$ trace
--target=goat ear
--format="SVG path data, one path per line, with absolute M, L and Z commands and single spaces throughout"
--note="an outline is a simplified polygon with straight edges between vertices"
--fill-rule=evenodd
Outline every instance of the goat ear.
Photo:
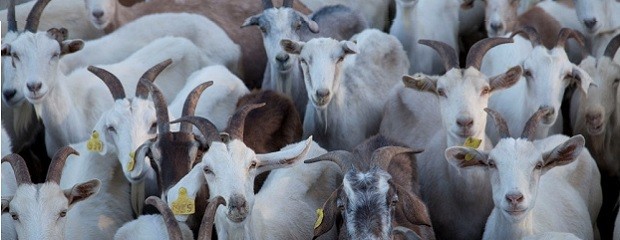
M 570 75 L 570 76 L 575 82 L 579 87 L 579 88 L 586 97 L 587 95 L 588 90 L 591 84 L 597 86 L 593 81 L 590 75 L 581 68 L 575 65 L 574 64 Z
M 67 40 L 62 42 L 61 47 L 61 55 L 69 54 L 72 53 L 76 52 L 80 50 L 84 47 L 84 43 L 82 40 L 78 39 L 76 40 Z
M 297 42 L 292 40 L 284 39 L 280 41 L 280 44 L 284 50 L 288 53 L 293 54 L 300 54 L 301 51 L 304 45 L 304 42 Z
M 1 201 L 2 207 L 2 213 L 5 213 L 10 211 L 9 204 L 12 198 L 12 196 L 7 196 L 9 197 L 2 197 Z
M 550 151 L 543 154 L 543 171 L 545 172 L 552 168 L 556 166 L 560 166 L 568 164 L 572 162 L 577 159 L 583 149 L 585 145 L 585 140 L 582 135 L 578 135 L 569 139 L 563 143 L 559 145 Z
M 87 149 L 91 152 L 96 152 L 101 155 L 105 155 L 108 150 L 108 146 L 110 146 L 111 142 L 108 135 L 107 130 L 103 121 L 104 117 L 102 117 L 95 127 L 87 143 Z
M 356 44 L 357 43 L 355 43 L 351 41 L 341 41 L 341 43 L 343 50 L 345 53 L 346 54 L 355 54 L 359 52 L 359 50 Z
M 491 91 L 508 88 L 512 86 L 517 83 L 520 79 L 523 71 L 521 67 L 522 66 L 515 66 L 510 69 L 506 72 L 502 74 L 490 78 L 489 82 L 491 89 Z
M 85 200 L 94 195 L 98 193 L 101 185 L 101 181 L 97 179 L 92 179 L 92 180 L 82 183 L 77 184 L 71 189 L 63 191 L 69 202 L 70 208 L 74 204 L 83 200 Z
M 259 20 L 262 15 L 263 14 L 259 14 L 252 16 L 245 19 L 245 20 L 241 26 L 241 28 L 243 28 L 245 27 L 259 25 Z
M 448 162 L 454 166 L 458 168 L 464 168 L 474 166 L 487 166 L 487 154 L 472 148 L 459 146 L 454 146 L 446 149 L 445 152 L 445 157 Z
M 426 206 L 420 198 L 401 186 L 397 184 L 391 184 L 395 188 L 400 199 L 396 205 L 395 210 L 396 219 L 407 219 L 411 223 L 417 225 L 432 226 L 430 216 L 428 210 Z
M 313 33 L 319 33 L 319 27 L 317 23 L 309 18 L 305 15 L 299 12 L 296 13 L 301 17 L 301 18 L 304 23 L 308 26 L 309 30 Z
M 297 143 L 292 147 L 288 149 L 276 152 L 264 154 L 257 154 L 258 163 L 257 166 L 258 174 L 275 169 L 280 168 L 291 166 L 295 163 L 304 158 L 312 145 L 312 135 L 307 140 Z
M 318 213 L 317 219 L 314 226 L 314 238 L 318 237 L 324 234 L 334 227 L 337 222 L 338 217 L 340 217 L 340 212 L 337 205 L 338 196 L 342 188 L 340 187 L 334 190 L 330 196 L 322 206 L 322 212 Z
M 403 82 L 406 87 L 411 88 L 418 91 L 425 92 L 423 91 L 430 92 L 436 94 L 437 92 L 437 79 L 433 77 L 421 73 L 417 73 L 412 76 L 406 75 L 402 78 Z
M 10 56 L 11 46 L 8 44 L 2 44 L 1 52 L 1 56 Z

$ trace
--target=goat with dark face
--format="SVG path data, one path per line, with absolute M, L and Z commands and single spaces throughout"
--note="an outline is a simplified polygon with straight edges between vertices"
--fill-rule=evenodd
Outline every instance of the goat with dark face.
M 419 237 L 435 239 L 428 212 L 424 204 L 417 195 L 417 174 L 415 168 L 415 159 L 402 153 L 418 153 L 410 149 L 398 146 L 399 144 L 391 141 L 380 135 L 367 140 L 356 148 L 353 153 L 345 151 L 337 151 L 331 152 L 304 162 L 309 163 L 326 160 L 332 161 L 338 164 L 345 174 L 342 185 L 333 193 L 323 206 L 324 216 L 315 228 L 315 238 L 331 229 L 340 216 L 344 222 L 344 227 L 340 232 L 340 239 L 389 239 L 393 237 L 392 226 L 402 226 L 413 230 Z M 395 171 L 398 169 L 409 169 L 409 171 Z M 396 174 L 391 176 L 390 172 Z

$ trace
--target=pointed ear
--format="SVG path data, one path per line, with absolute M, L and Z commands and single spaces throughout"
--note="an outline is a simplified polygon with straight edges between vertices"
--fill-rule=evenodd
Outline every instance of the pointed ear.
M 560 166 L 568 164 L 572 162 L 578 158 L 585 145 L 585 140 L 582 135 L 578 135 L 569 139 L 555 148 L 548 152 L 543 154 L 543 171 L 545 172 L 551 169 L 556 166 Z
M 244 22 L 241 26 L 241 28 L 243 28 L 245 27 L 259 25 L 259 20 L 262 15 L 262 14 L 263 13 L 259 14 L 246 18 Z
M 1 52 L 1 56 L 10 56 L 11 47 L 10 44 L 2 44 Z
M 61 47 L 61 55 L 69 54 L 72 53 L 76 52 L 80 50 L 84 47 L 84 43 L 82 40 L 78 39 L 76 40 L 67 40 L 62 42 Z
M 412 76 L 406 75 L 402 78 L 403 82 L 406 87 L 411 88 L 418 91 L 425 92 L 423 91 L 429 92 L 435 94 L 437 94 L 437 78 L 433 76 L 429 76 L 421 73 L 417 73 Z
M 312 144 L 312 135 L 307 140 L 297 143 L 291 148 L 285 150 L 281 150 L 277 152 L 270 153 L 264 154 L 257 154 L 256 156 L 258 160 L 257 168 L 257 172 L 260 173 L 274 169 L 292 166 L 295 163 L 302 159 L 304 159 Z
M 300 54 L 301 51 L 304 45 L 304 42 L 297 42 L 292 40 L 284 39 L 280 41 L 280 44 L 284 50 L 288 53 L 293 54 Z
M 91 180 L 83 183 L 76 184 L 72 189 L 65 190 L 64 193 L 67 198 L 69 202 L 70 207 L 76 203 L 85 200 L 94 195 L 99 191 L 101 184 L 100 180 L 96 179 Z
M 355 43 L 351 41 L 341 41 L 341 45 L 345 54 L 355 54 L 359 52 L 359 50 L 356 44 L 357 43 Z
M 396 205 L 395 210 L 396 218 L 401 220 L 403 216 L 411 223 L 417 225 L 432 226 L 430 216 L 428 210 L 426 206 L 420 198 L 401 186 L 397 184 L 392 184 L 396 191 L 399 198 L 400 199 Z
M 9 204 L 13 196 L 5 196 L 7 197 L 2 197 L 1 201 L 2 207 L 2 213 L 5 213 L 10 211 Z
M 521 66 L 515 66 L 510 69 L 506 72 L 504 73 L 490 78 L 489 83 L 492 91 L 508 88 L 516 84 L 521 77 L 522 73 L 522 69 Z
M 464 168 L 474 166 L 486 166 L 488 157 L 486 153 L 477 150 L 472 148 L 459 146 L 455 146 L 445 149 L 445 157 L 448 162 L 454 166 L 458 168 Z
M 342 189 L 342 185 L 340 187 L 333 191 L 329 198 L 325 202 L 322 207 L 322 215 L 318 213 L 318 218 L 315 223 L 314 228 L 314 238 L 318 237 L 324 234 L 330 230 L 336 224 L 339 217 L 341 217 L 340 212 L 337 205 L 337 201 L 340 193 Z
M 597 86 L 593 81 L 591 77 L 586 71 L 579 67 L 573 64 L 573 68 L 571 73 L 570 76 L 578 86 L 582 92 L 586 97 L 589 88 L 591 84 Z

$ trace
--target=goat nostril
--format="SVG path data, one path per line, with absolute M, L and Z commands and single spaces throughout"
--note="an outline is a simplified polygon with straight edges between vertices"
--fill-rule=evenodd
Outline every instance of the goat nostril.
M 289 59 L 289 55 L 285 53 L 281 53 L 277 55 L 276 58 L 277 61 L 282 63 L 287 61 Z
M 97 11 L 93 11 L 92 14 L 95 18 L 101 18 L 104 14 L 104 12 L 100 10 L 95 10 Z
M 597 22 L 596 18 L 590 18 L 592 19 L 587 19 L 583 20 L 585 26 L 590 29 L 594 28 L 594 26 L 595 26 Z
M 492 30 L 497 31 L 502 29 L 503 25 L 502 23 L 491 23 L 490 26 Z
M 317 97 L 321 98 L 325 98 L 329 96 L 330 94 L 329 90 L 325 89 L 320 89 L 316 91 L 316 93 Z
M 458 119 L 457 120 L 457 125 L 461 127 L 472 127 L 474 122 L 473 118 L 460 118 Z
M 3 91 L 3 94 L 6 100 L 10 100 L 11 99 L 16 95 L 16 90 L 14 89 L 10 89 L 12 90 L 7 90 Z
M 507 201 L 513 204 L 520 203 L 525 199 L 521 193 L 515 193 L 513 194 L 508 194 L 505 196 Z
M 28 83 L 27 86 L 28 90 L 32 92 L 36 92 L 40 90 L 42 86 L 42 83 L 40 82 L 36 83 Z

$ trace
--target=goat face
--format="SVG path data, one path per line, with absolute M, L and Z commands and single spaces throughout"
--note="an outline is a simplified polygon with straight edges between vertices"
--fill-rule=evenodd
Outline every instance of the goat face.
M 18 36 L 18 33 L 10 31 L 12 32 L 8 32 L 2 40 L 3 43 L 2 48 L 2 64 L 1 68 L 2 78 L 2 99 L 6 105 L 12 107 L 22 103 L 24 99 L 24 95 L 22 91 L 22 83 L 24 82 L 16 81 L 15 78 L 16 70 L 12 62 L 13 60 L 11 56 L 9 44 L 13 42 Z M 5 55 L 5 49 L 7 50 Z
M 345 59 L 347 55 L 354 54 L 358 51 L 355 43 L 348 41 L 337 41 L 333 39 L 321 38 L 315 38 L 306 43 L 287 40 L 282 40 L 280 45 L 289 53 L 299 55 L 309 100 L 316 109 L 325 110 L 328 106 L 335 93 L 339 92 L 340 83 L 345 65 Z
M 608 19 L 610 19 L 614 16 L 610 16 L 610 14 L 616 14 L 611 11 L 607 11 L 606 8 L 612 8 L 611 4 L 620 4 L 613 1 L 605 0 L 573 0 L 575 4 L 575 8 L 579 21 L 587 32 L 595 35 L 606 30 L 607 32 L 606 28 L 610 28 L 613 26 L 606 26 L 609 24 Z
M 513 28 L 513 27 L 517 21 L 517 11 L 519 7 L 519 0 L 486 0 L 485 15 L 485 27 L 487 31 L 489 37 L 496 37 L 505 35 L 509 29 Z
M 109 25 L 116 13 L 117 0 L 84 0 L 85 4 L 88 14 L 89 19 L 94 26 L 99 29 L 103 29 Z
M 531 142 L 525 139 L 517 139 L 507 138 L 501 139 L 495 147 L 488 153 L 465 147 L 456 146 L 446 149 L 445 153 L 446 159 L 456 167 L 484 167 L 489 173 L 492 189 L 495 208 L 507 218 L 517 222 L 523 219 L 533 207 L 536 199 L 540 177 L 553 167 L 568 164 L 575 160 L 579 155 L 584 147 L 585 141 L 583 137 L 579 135 L 567 140 L 550 151 L 542 153 L 540 149 Z
M 617 103 L 616 94 L 618 88 L 620 72 L 620 66 L 612 61 L 610 58 L 605 57 L 598 60 L 588 56 L 580 65 L 592 78 L 594 84 L 589 87 L 587 96 L 580 96 L 579 113 L 577 117 L 577 122 L 585 122 L 585 126 L 588 134 L 595 135 L 603 134 L 609 121 L 615 110 L 614 105 Z

